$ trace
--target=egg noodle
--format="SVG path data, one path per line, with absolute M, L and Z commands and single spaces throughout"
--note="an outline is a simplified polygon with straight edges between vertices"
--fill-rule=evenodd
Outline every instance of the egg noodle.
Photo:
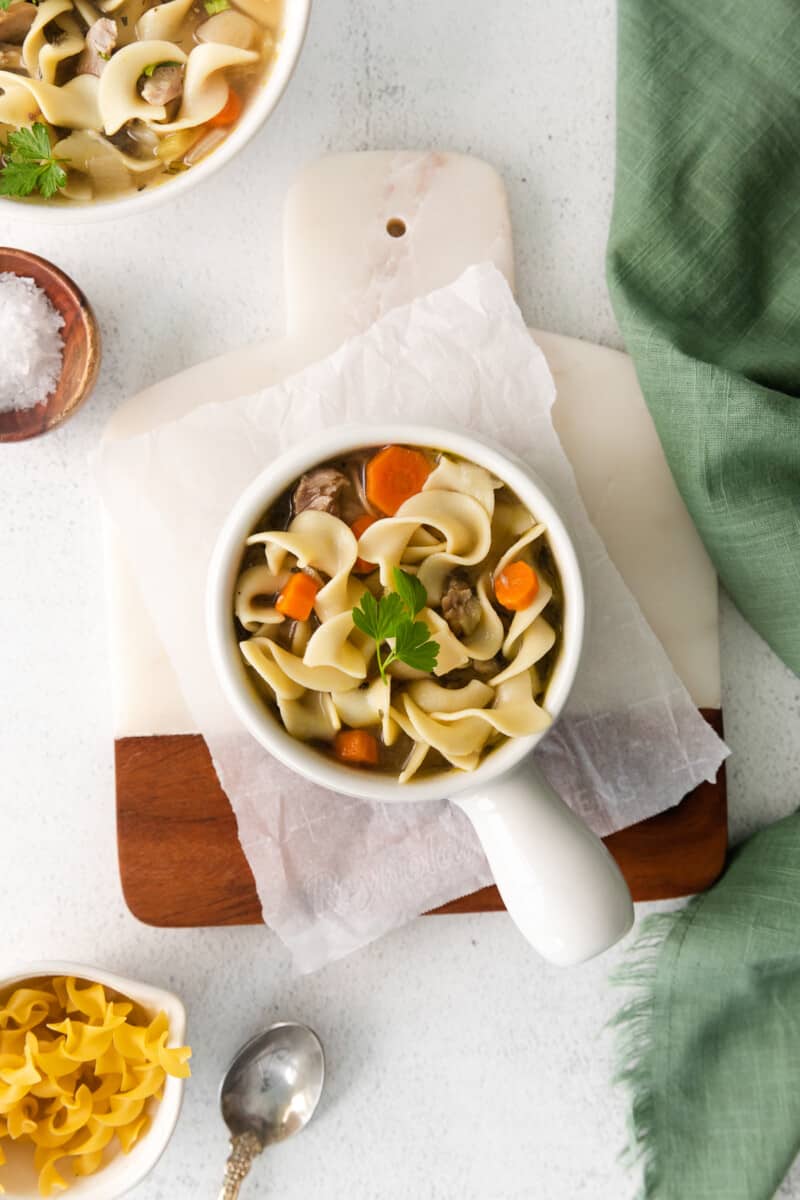
M 120 998 L 97 982 L 80 986 L 75 978 L 54 977 L 31 981 L 0 998 L 0 1165 L 6 1161 L 2 1145 L 5 1139 L 32 1143 L 41 1196 L 50 1196 L 70 1186 L 57 1167 L 66 1158 L 74 1176 L 87 1176 L 99 1170 L 108 1160 L 115 1138 L 124 1153 L 128 1153 L 149 1127 L 151 1102 L 161 1099 L 166 1076 L 189 1077 L 190 1047 L 168 1048 L 169 1022 L 163 1011 L 151 1020 L 138 1005 Z

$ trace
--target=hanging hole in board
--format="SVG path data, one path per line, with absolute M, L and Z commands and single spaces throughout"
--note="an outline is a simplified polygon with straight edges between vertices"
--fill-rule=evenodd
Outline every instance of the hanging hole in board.
M 404 221 L 399 218 L 392 218 L 387 221 L 386 230 L 389 235 L 394 238 L 399 238 L 405 235 L 407 227 Z

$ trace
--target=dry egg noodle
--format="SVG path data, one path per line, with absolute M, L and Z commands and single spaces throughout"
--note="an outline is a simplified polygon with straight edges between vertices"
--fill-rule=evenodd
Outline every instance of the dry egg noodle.
M 544 704 L 561 637 L 563 601 L 560 580 L 544 527 L 509 488 L 480 466 L 434 450 L 397 446 L 364 450 L 314 468 L 289 488 L 264 516 L 248 540 L 233 600 L 241 652 L 261 696 L 291 735 L 348 764 L 388 772 L 404 783 L 415 776 L 448 769 L 473 770 L 491 749 L 509 738 L 538 733 L 551 723 Z M 409 638 L 368 636 L 357 611 L 398 591 L 398 571 L 419 594 L 417 639 L 436 643 L 435 666 L 423 667 L 424 654 L 394 655 Z
M 191 168 L 224 140 L 269 72 L 280 36 L 284 0 L 165 0 L 157 5 L 148 0 L 13 0 L 0 15 L 0 144 L 8 146 L 9 135 L 39 123 L 46 128 L 53 155 L 63 161 L 67 181 L 56 197 L 65 202 L 117 196 L 162 183 L 174 174 Z
M 5 1161 L 3 1146 L 7 1139 L 31 1144 L 41 1196 L 50 1196 L 68 1187 L 70 1178 L 91 1175 L 100 1169 L 117 1147 L 127 1154 L 148 1129 L 152 1105 L 160 1100 L 166 1076 L 189 1077 L 189 1047 L 170 1048 L 168 1020 L 162 1011 L 152 1020 L 138 1005 L 99 984 L 56 977 L 34 979 L 0 996 L 0 1165 Z

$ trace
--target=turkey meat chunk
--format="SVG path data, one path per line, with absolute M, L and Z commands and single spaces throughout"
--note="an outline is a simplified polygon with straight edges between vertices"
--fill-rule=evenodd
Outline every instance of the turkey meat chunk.
M 339 507 L 341 494 L 348 485 L 348 479 L 341 471 L 331 467 L 320 467 L 303 475 L 295 489 L 292 500 L 293 511 L 295 515 L 306 510 L 322 511 L 336 516 L 340 516 Z

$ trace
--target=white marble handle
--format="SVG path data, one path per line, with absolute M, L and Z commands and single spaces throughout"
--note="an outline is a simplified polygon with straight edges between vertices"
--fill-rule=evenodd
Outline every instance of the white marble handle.
M 471 819 L 480 839 L 509 914 L 528 941 L 543 957 L 557 965 L 575 965 L 607 950 L 630 930 L 634 917 L 630 892 L 615 862 L 603 844 L 558 796 L 529 757 L 512 771 L 454 799 Z

